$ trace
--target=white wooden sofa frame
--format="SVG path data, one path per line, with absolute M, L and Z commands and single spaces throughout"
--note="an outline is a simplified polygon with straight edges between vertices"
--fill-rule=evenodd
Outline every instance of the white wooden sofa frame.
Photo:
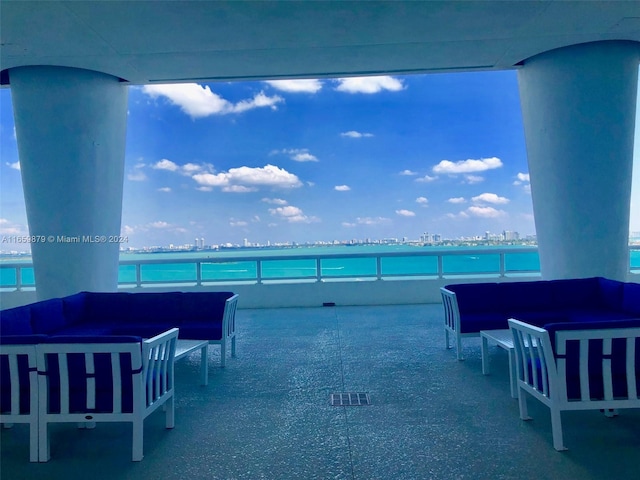
M 165 406 L 165 421 L 167 429 L 174 428 L 174 367 L 175 347 L 179 331 L 176 327 L 153 338 L 136 343 L 88 343 L 40 344 L 36 345 L 37 355 L 39 390 L 38 429 L 38 454 L 40 463 L 50 460 L 48 425 L 55 422 L 74 422 L 91 425 L 95 422 L 132 422 L 132 461 L 141 461 L 143 457 L 143 420 L 161 406 Z M 101 353 L 111 354 L 113 412 L 97 413 L 91 411 L 80 413 L 69 411 L 70 386 L 67 356 L 72 353 L 84 354 L 84 360 L 87 373 L 94 372 L 94 355 Z M 121 384 L 123 372 L 120 368 L 120 353 L 130 356 L 133 375 L 133 411 L 129 413 L 122 411 L 122 399 Z M 52 355 L 57 356 L 60 374 L 60 413 L 49 412 L 49 394 L 47 361 Z M 97 393 L 95 380 L 89 376 L 86 380 L 87 406 L 95 405 Z
M 635 368 L 635 342 L 640 336 L 640 328 L 617 328 L 593 330 L 557 330 L 556 335 L 556 356 L 554 356 L 548 331 L 514 319 L 509 319 L 508 322 L 513 335 L 516 361 L 520 419 L 530 420 L 527 409 L 527 393 L 550 408 L 553 440 L 553 447 L 559 451 L 565 450 L 561 420 L 561 412 L 569 410 L 604 410 L 608 416 L 614 416 L 610 412 L 625 408 L 640 408 L 640 398 L 636 386 L 637 377 L 640 373 Z M 611 361 L 612 339 L 626 339 L 626 359 L 625 372 L 627 383 L 627 396 L 623 398 L 613 396 L 613 386 Z M 594 381 L 589 374 L 589 340 L 603 339 L 602 373 L 604 378 L 598 380 L 603 386 L 605 398 L 596 400 L 590 399 L 590 382 Z M 566 378 L 567 372 L 565 355 L 567 351 L 567 341 L 579 341 L 579 362 L 580 400 L 568 400 Z M 530 369 L 528 365 L 537 366 Z
M 450 340 L 450 336 L 453 336 L 456 348 L 456 358 L 460 361 L 464 360 L 462 352 L 462 338 L 467 337 L 480 337 L 480 332 L 460 333 L 460 315 L 458 305 L 455 293 L 442 286 L 440 290 L 443 303 L 445 320 L 444 326 L 445 330 L 445 345 L 447 349 L 451 349 Z
M 225 302 L 222 324 L 221 339 L 219 340 L 209 340 L 209 344 L 221 345 L 221 367 L 224 367 L 226 363 L 227 342 L 231 341 L 231 358 L 236 357 L 236 332 L 235 317 L 239 295 L 235 294 L 228 298 Z
M 11 428 L 14 423 L 29 423 L 30 453 L 30 462 L 38 462 L 38 413 L 39 397 L 37 373 L 37 360 L 36 345 L 1 345 L 0 350 L 1 355 L 7 358 L 9 369 L 9 382 L 11 391 L 10 400 L 10 409 L 0 415 L 0 422 L 6 428 Z M 19 357 L 26 357 L 28 368 L 28 389 L 21 389 L 18 365 Z M 29 411 L 25 413 L 20 413 L 20 406 L 23 394 L 28 396 Z

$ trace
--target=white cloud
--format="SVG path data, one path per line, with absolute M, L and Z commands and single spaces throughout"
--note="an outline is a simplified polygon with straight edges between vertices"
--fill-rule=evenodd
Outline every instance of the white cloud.
M 305 148 L 306 149 L 290 149 L 272 150 L 269 154 L 270 156 L 282 154 L 289 156 L 293 160 L 299 162 L 317 162 L 318 158 L 314 155 L 309 153 L 309 150 Z
M 415 216 L 415 212 L 409 210 L 403 209 L 399 209 L 401 210 L 396 210 L 395 213 L 400 216 L 411 217 Z
M 511 201 L 505 197 L 501 197 L 494 193 L 484 193 L 477 196 L 472 197 L 472 201 L 478 203 L 478 202 L 482 203 L 501 204 L 506 204 Z
M 231 219 L 229 223 L 230 226 L 233 227 L 240 227 L 247 226 L 248 224 L 248 222 L 239 220 L 235 220 Z
M 407 169 L 403 170 L 404 171 L 399 172 L 399 175 L 404 176 L 413 176 L 417 175 L 417 173 Z
M 173 190 L 169 187 L 162 187 L 157 189 L 159 190 L 157 191 L 168 193 L 172 191 Z
M 358 217 L 355 222 L 359 225 L 379 225 L 388 224 L 392 221 L 390 219 L 383 217 Z
M 136 231 L 136 229 L 135 228 L 128 225 L 124 225 L 121 229 L 121 234 L 124 235 L 131 235 L 135 233 Z
M 390 76 L 371 76 L 369 77 L 354 77 L 337 79 L 338 85 L 335 90 L 348 93 L 358 93 L 371 94 L 378 93 L 384 90 L 389 91 L 399 91 L 404 88 L 403 81 Z
M 348 132 L 343 132 L 340 134 L 342 137 L 355 138 L 364 138 L 362 137 L 369 138 L 374 136 L 374 135 L 370 133 L 363 133 L 356 131 L 346 131 Z
M 266 197 L 261 200 L 261 201 L 266 203 L 278 205 L 286 205 L 288 202 L 286 200 L 277 198 L 266 198 Z
M 518 173 L 516 177 L 517 178 L 513 183 L 513 185 L 517 186 L 521 185 L 525 192 L 530 193 L 531 193 L 530 179 L 530 175 L 527 173 Z
M 212 92 L 208 86 L 204 86 L 194 83 L 178 84 L 144 85 L 142 91 L 153 98 L 162 97 L 166 98 L 173 104 L 177 106 L 185 113 L 195 119 L 215 115 L 220 115 L 243 112 L 255 108 L 270 107 L 275 109 L 277 104 L 285 100 L 278 96 L 269 97 L 262 92 L 257 93 L 252 99 L 244 100 L 234 104 Z
M 475 175 L 466 175 L 464 176 L 466 184 L 475 184 L 483 182 L 485 180 L 484 177 Z
M 0 218 L 0 234 L 5 235 L 22 235 L 26 234 L 26 230 L 20 225 L 12 222 L 4 218 Z
M 292 93 L 317 93 L 322 87 L 322 81 L 315 79 L 298 79 L 296 80 L 278 80 L 266 81 L 266 83 L 275 88 L 282 91 Z
M 285 170 L 273 165 L 269 164 L 263 167 L 245 167 L 231 168 L 226 172 L 216 173 L 199 173 L 191 176 L 200 186 L 209 187 L 222 187 L 223 191 L 232 192 L 238 192 L 255 191 L 255 187 L 296 188 L 302 186 L 302 183 L 296 175 L 290 173 Z
M 522 182 L 530 182 L 530 175 L 527 173 L 518 173 L 517 175 L 517 179 Z
M 339 185 L 334 187 L 334 189 L 337 191 L 349 191 L 352 189 L 347 185 Z
M 448 199 L 447 202 L 454 204 L 458 204 L 465 203 L 466 201 L 464 197 L 454 197 Z
M 300 208 L 294 206 L 288 205 L 289 206 L 280 207 L 269 209 L 269 213 L 274 216 L 278 217 L 291 223 L 310 223 L 318 221 L 318 219 L 314 217 L 310 217 L 304 214 Z
M 156 221 L 149 224 L 147 225 L 150 227 L 158 229 L 166 229 L 171 227 L 171 226 L 168 222 L 162 221 Z
M 434 181 L 438 178 L 437 177 L 433 177 L 428 175 L 424 175 L 426 176 L 418 178 L 415 181 L 417 182 L 426 183 Z
M 422 196 L 415 199 L 416 203 L 423 205 L 424 205 L 428 204 L 428 200 L 426 197 L 422 197 Z
M 177 164 L 170 160 L 166 159 L 162 159 L 152 166 L 153 169 L 172 171 L 176 171 L 180 168 Z
M 443 160 L 433 167 L 433 172 L 440 174 L 459 174 L 481 172 L 502 167 L 503 165 L 500 159 L 496 157 L 490 157 L 492 158 L 478 159 L 470 159 L 454 162 L 447 160 Z
M 13 163 L 8 163 L 7 161 L 6 165 L 13 169 L 20 171 L 20 165 L 19 161 L 17 161 Z
M 131 181 L 144 181 L 148 178 L 142 169 L 146 166 L 144 163 L 139 163 L 134 166 L 134 170 L 127 175 L 127 179 Z
M 483 218 L 496 218 L 505 216 L 506 212 L 496 209 L 492 207 L 484 206 L 470 206 L 466 211 L 467 214 L 471 216 Z

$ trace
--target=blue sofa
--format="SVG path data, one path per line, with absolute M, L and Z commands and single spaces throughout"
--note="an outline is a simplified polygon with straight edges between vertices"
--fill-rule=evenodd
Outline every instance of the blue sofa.
M 179 327 L 180 339 L 207 340 L 212 344 L 221 344 L 221 365 L 225 364 L 227 342 L 231 341 L 231 354 L 235 356 L 235 317 L 238 295 L 231 292 L 192 292 L 136 293 L 121 292 L 107 293 L 81 292 L 62 298 L 55 298 L 5 310 L 0 311 L 0 343 L 14 343 L 19 340 L 4 337 L 39 335 L 70 335 L 85 336 L 108 335 L 128 335 L 151 338 L 171 328 Z
M 508 329 L 508 319 L 513 318 L 538 327 L 550 326 L 552 332 L 563 328 L 563 324 L 572 323 L 612 322 L 633 319 L 640 319 L 640 284 L 622 282 L 599 277 L 591 278 L 522 282 L 452 284 L 441 288 L 445 317 L 445 327 L 446 345 L 449 349 L 449 336 L 453 335 L 456 339 L 457 359 L 462 360 L 461 338 L 479 336 L 480 330 Z

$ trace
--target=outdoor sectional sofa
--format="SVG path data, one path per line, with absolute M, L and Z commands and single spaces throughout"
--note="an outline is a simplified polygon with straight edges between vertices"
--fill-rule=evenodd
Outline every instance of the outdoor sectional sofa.
M 238 295 L 231 292 L 187 292 L 141 293 L 117 292 L 109 293 L 81 292 L 62 298 L 55 298 L 0 311 L 0 337 L 28 335 L 75 335 L 79 336 L 128 335 L 150 338 L 174 327 L 179 328 L 179 339 L 204 340 L 221 345 L 221 366 L 225 365 L 227 343 L 231 342 L 231 355 L 235 357 L 235 317 Z
M 614 321 L 640 318 L 640 283 L 627 283 L 600 277 L 591 278 L 522 282 L 484 283 L 452 284 L 441 288 L 445 318 L 445 326 L 446 347 L 450 349 L 450 335 L 454 336 L 458 360 L 463 360 L 461 340 L 466 337 L 477 337 L 482 330 L 509 329 L 508 320 L 513 318 L 538 327 L 550 326 L 552 330 L 562 329 L 565 323 L 586 323 L 600 321 Z

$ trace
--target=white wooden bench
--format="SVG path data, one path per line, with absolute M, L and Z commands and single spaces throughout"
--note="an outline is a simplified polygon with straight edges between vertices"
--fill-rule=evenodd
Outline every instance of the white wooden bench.
M 626 408 L 640 408 L 640 399 L 638 390 L 638 376 L 640 372 L 636 355 L 637 340 L 640 336 L 640 328 L 623 328 L 572 330 L 556 330 L 555 353 L 548 331 L 514 319 L 508 320 L 513 335 L 516 360 L 517 380 L 520 415 L 521 420 L 529 420 L 526 401 L 528 393 L 550 408 L 553 440 L 553 446 L 557 451 L 565 450 L 560 412 L 570 410 L 602 410 L 608 412 Z M 602 349 L 596 347 L 601 341 Z

